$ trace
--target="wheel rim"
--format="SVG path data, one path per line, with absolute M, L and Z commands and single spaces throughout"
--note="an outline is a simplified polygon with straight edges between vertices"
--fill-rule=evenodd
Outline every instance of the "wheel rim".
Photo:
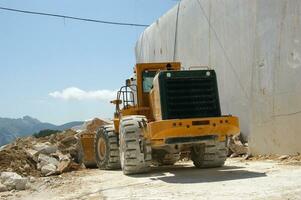
M 100 160 L 104 160 L 106 153 L 106 143 L 104 139 L 105 138 L 100 138 L 98 142 L 98 156 Z

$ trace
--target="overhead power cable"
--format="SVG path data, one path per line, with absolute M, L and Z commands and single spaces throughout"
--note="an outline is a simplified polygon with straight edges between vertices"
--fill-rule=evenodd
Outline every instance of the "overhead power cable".
M 150 26 L 145 24 L 129 23 L 119 22 L 109 21 L 99 20 L 95 19 L 83 18 L 71 16 L 55 14 L 39 12 L 30 11 L 26 10 L 22 10 L 10 8 L 4 7 L 0 7 L 0 10 L 4 10 L 14 12 L 29 14 L 34 15 L 39 15 L 53 17 L 68 19 L 74 20 L 91 22 L 98 23 L 114 25 L 125 26 L 145 27 L 146 27 Z

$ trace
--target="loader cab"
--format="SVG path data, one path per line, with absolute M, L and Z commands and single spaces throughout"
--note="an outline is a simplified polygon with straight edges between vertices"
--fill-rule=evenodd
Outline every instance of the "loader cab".
M 159 71 L 174 70 L 181 70 L 181 64 L 177 62 L 172 63 L 142 63 L 136 64 L 134 70 L 134 74 L 131 78 L 126 80 L 125 86 L 121 87 L 117 94 L 117 99 L 111 102 L 116 105 L 115 119 L 122 115 L 123 116 L 128 115 L 139 114 L 147 116 L 150 118 L 152 117 L 151 113 L 150 108 L 149 94 L 153 86 L 153 80 L 155 76 Z
M 137 106 L 140 107 L 150 107 L 149 96 L 149 94 L 153 86 L 153 80 L 155 76 L 159 71 L 174 70 L 180 70 L 181 68 L 181 64 L 177 62 L 173 62 L 175 63 L 144 63 L 136 64 L 135 72 L 137 79 L 137 101 L 138 99 Z
M 157 72 L 158 71 L 150 71 L 146 70 L 142 72 L 142 92 L 145 93 L 149 93 L 153 86 L 153 80 Z

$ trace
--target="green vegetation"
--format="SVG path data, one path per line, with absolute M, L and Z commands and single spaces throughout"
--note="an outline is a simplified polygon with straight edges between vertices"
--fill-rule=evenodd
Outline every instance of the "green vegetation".
M 38 138 L 48 136 L 59 133 L 60 131 L 59 130 L 55 130 L 45 129 L 46 130 L 42 130 L 37 133 L 33 134 L 34 137 Z

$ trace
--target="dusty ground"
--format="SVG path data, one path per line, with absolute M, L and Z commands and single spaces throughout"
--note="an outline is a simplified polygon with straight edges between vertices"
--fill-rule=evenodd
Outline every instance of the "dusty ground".
M 58 177 L 44 178 L 39 178 L 33 186 L 37 191 L 6 192 L 0 194 L 0 199 L 22 199 L 29 200 L 52 199 L 54 200 L 59 199 L 65 200 L 74 199 L 142 199 L 226 199 L 269 199 L 273 200 L 294 199 L 301 199 L 301 165 L 285 165 L 272 161 L 253 161 L 243 162 L 238 159 L 229 159 L 223 168 L 209 169 L 195 169 L 190 162 L 178 164 L 177 166 L 154 168 L 150 174 L 131 176 L 124 176 L 121 171 L 102 171 L 97 169 L 78 171 L 64 174 Z

